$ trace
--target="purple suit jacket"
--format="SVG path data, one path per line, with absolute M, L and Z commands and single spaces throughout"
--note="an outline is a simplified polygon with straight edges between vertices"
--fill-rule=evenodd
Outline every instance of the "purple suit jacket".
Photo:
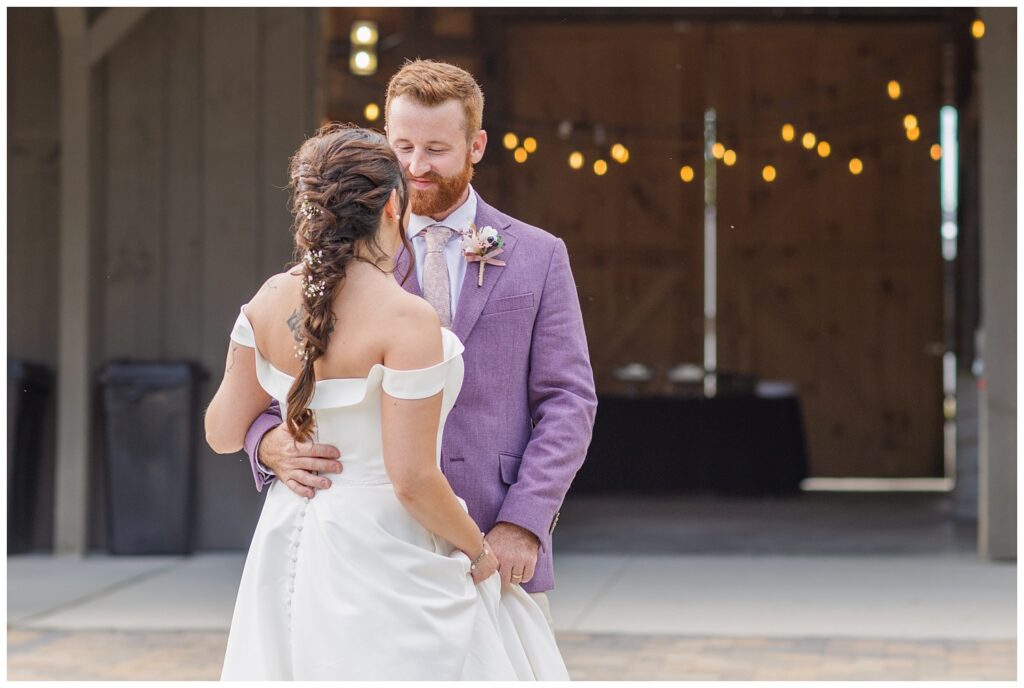
M 465 377 L 460 394 L 448 417 L 442 439 L 441 466 L 455 493 L 465 500 L 471 516 L 485 533 L 501 520 L 521 526 L 539 537 L 540 547 L 534 577 L 522 587 L 532 593 L 555 588 L 551 541 L 561 504 L 586 455 L 595 418 L 597 401 L 579 301 L 564 242 L 551 234 L 507 216 L 488 205 L 478 196 L 476 226 L 492 226 L 504 235 L 504 266 L 487 265 L 482 288 L 477 286 L 477 265 L 468 266 L 451 330 L 464 342 Z M 245 443 L 259 490 L 270 480 L 256 466 L 257 447 L 264 433 L 281 422 L 275 402 L 250 428 Z M 405 275 L 410 256 L 404 251 L 396 257 L 396 275 Z M 422 296 L 414 273 L 404 284 L 408 291 Z

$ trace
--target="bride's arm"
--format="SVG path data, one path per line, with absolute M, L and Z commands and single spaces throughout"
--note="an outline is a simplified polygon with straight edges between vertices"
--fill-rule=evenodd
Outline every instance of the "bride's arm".
M 436 463 L 437 442 L 443 390 L 431 396 L 418 399 L 398 398 L 382 392 L 382 436 L 385 467 L 398 498 L 414 518 L 427 529 L 450 542 L 475 560 L 483 547 L 481 531 L 460 503 Z M 432 307 L 425 301 L 418 301 L 397 319 L 393 343 L 385 355 L 385 366 L 397 370 L 412 370 L 434 366 L 444 358 L 439 320 Z
M 242 449 L 246 433 L 255 418 L 268 407 L 271 397 L 258 382 L 255 366 L 255 350 L 231 339 L 228 349 L 223 380 L 205 414 L 205 431 L 208 444 L 218 454 L 234 453 Z

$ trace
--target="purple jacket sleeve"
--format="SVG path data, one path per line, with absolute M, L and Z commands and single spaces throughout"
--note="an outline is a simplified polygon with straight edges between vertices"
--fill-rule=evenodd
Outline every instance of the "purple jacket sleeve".
M 275 480 L 274 474 L 259 463 L 258 458 L 259 445 L 266 433 L 281 423 L 280 406 L 278 400 L 273 400 L 267 410 L 255 419 L 248 431 L 243 444 L 245 452 L 248 454 L 257 491 L 261 492 L 264 486 Z
M 528 381 L 528 399 L 534 428 L 522 458 L 517 480 L 509 489 L 496 520 L 516 524 L 534 533 L 544 546 L 554 519 L 575 476 L 584 461 L 591 440 L 597 405 L 593 374 L 576 285 L 572 275 L 564 242 L 559 239 L 553 251 L 538 308 L 530 350 L 530 367 Z

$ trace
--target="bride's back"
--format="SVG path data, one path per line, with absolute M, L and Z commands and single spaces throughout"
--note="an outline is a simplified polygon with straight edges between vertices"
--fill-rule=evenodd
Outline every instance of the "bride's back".
M 407 292 L 390 276 L 367 264 L 353 261 L 347 268 L 345 279 L 335 293 L 332 308 L 334 323 L 324 355 L 314 362 L 316 380 L 365 377 L 375 364 L 383 364 L 387 342 L 401 336 L 395 317 L 415 296 Z M 302 322 L 302 270 L 297 266 L 289 271 L 272 276 L 245 307 L 245 312 L 254 330 L 257 348 L 268 362 L 283 373 L 296 378 L 300 373 L 302 365 L 296 354 L 296 337 Z
M 394 456 L 421 456 L 440 465 L 440 431 L 462 385 L 462 344 L 450 330 L 441 328 L 432 307 L 420 298 L 408 293 L 389 275 L 366 265 L 348 270 L 330 305 L 336 322 L 326 344 L 325 355 L 313 362 L 315 388 L 307 406 L 312 422 L 308 430 L 316 442 L 335 446 L 345 458 L 345 473 L 326 475 L 332 482 L 366 487 L 392 484 L 384 456 L 385 440 L 389 438 Z M 284 272 L 269 279 L 238 315 L 232 337 L 236 342 L 255 348 L 257 378 L 265 391 L 280 403 L 283 418 L 289 416 L 294 386 L 304 364 L 297 360 L 290 348 L 303 294 L 302 275 Z M 415 360 L 395 354 L 396 337 L 405 343 L 397 350 L 417 349 Z M 382 401 L 384 392 L 402 403 L 388 403 L 390 424 L 385 423 Z

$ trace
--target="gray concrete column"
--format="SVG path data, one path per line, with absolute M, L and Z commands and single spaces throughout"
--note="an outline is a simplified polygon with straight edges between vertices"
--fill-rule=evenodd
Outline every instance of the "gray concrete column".
M 89 363 L 90 323 L 89 292 L 89 183 L 90 175 L 89 156 L 90 70 L 86 13 L 83 8 L 57 8 L 56 12 L 60 41 L 60 124 L 61 144 L 59 215 L 60 219 L 57 400 L 57 454 L 55 495 L 54 548 L 57 554 L 84 554 L 87 548 L 88 478 L 91 406 Z
M 1016 95 L 1016 8 L 979 8 L 979 14 L 987 29 L 978 46 L 980 113 L 980 201 L 982 350 L 984 386 L 979 398 L 980 471 L 979 514 L 979 550 L 982 555 L 994 559 L 1016 559 L 1016 520 L 1016 243 Z

